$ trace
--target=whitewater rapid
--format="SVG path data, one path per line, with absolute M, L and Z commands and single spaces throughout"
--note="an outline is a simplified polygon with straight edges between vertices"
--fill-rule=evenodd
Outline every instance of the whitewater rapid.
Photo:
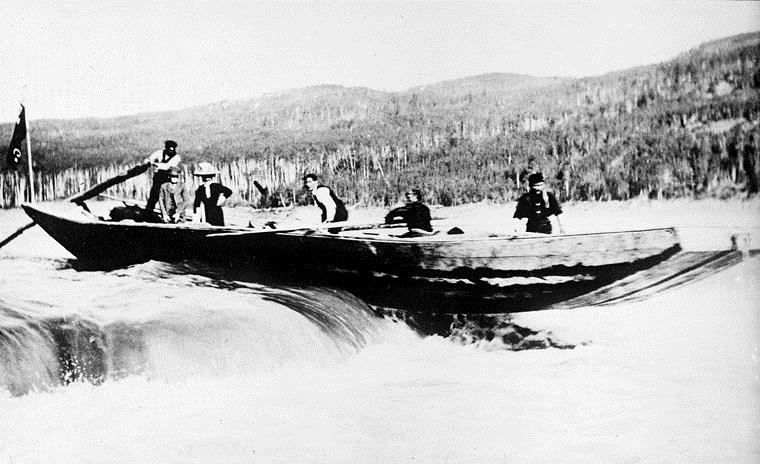
M 382 316 L 351 294 L 335 289 L 306 286 L 268 286 L 226 278 L 223 271 L 195 263 L 148 263 L 112 271 L 84 271 L 37 228 L 0 253 L 0 463 L 188 463 L 507 462 L 758 462 L 760 458 L 760 317 L 760 258 L 756 257 L 697 282 L 639 302 L 569 311 L 542 311 L 515 315 L 515 321 L 569 349 L 512 350 L 499 338 L 462 344 L 463 337 L 422 336 L 401 322 Z

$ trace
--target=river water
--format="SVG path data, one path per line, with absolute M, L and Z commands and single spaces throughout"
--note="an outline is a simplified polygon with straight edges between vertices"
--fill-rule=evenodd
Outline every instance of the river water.
M 488 342 L 461 334 L 448 337 L 421 335 L 402 322 L 379 316 L 367 304 L 345 291 L 304 285 L 268 286 L 227 279 L 222 271 L 196 263 L 171 264 L 151 262 L 113 271 L 86 271 L 38 228 L 31 229 L 0 251 L 0 463 L 197 463 L 510 462 L 760 462 L 760 324 L 758 316 L 760 259 L 753 258 L 722 272 L 640 302 L 607 307 L 516 314 L 513 321 L 534 330 L 536 338 L 556 341 L 554 347 L 517 351 L 497 337 Z M 0 239 L 24 223 L 22 211 L 0 211 Z

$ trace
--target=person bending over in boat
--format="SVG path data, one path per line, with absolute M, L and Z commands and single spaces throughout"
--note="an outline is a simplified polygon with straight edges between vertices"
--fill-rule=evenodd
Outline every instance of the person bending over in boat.
M 551 234 L 553 229 L 550 219 L 552 216 L 556 222 L 560 232 L 564 233 L 559 217 L 562 212 L 561 206 L 553 193 L 546 191 L 543 175 L 540 173 L 535 173 L 528 176 L 528 181 L 530 190 L 519 198 L 515 212 L 513 217 L 525 222 L 526 231 L 536 233 Z
M 222 207 L 226 201 L 233 193 L 231 189 L 216 182 L 212 182 L 219 171 L 207 162 L 200 162 L 193 175 L 201 178 L 202 183 L 196 191 L 193 206 L 194 213 L 203 212 L 201 220 L 206 222 L 211 225 L 220 226 L 225 225 Z
M 173 166 L 169 171 L 169 177 L 170 181 L 161 186 L 158 203 L 161 211 L 161 217 L 164 223 L 178 223 L 185 222 L 186 216 L 186 210 L 189 205 L 189 194 L 183 182 L 179 182 L 179 168 Z
M 312 173 L 303 177 L 304 187 L 308 188 L 312 195 L 316 204 L 321 209 L 321 222 L 326 223 L 346 221 L 348 218 L 348 213 L 344 204 L 335 194 L 330 188 L 320 184 L 318 181 L 317 175 Z M 329 229 L 329 231 L 335 233 L 340 229 Z
M 164 149 L 153 152 L 149 157 L 145 159 L 145 163 L 150 162 L 154 167 L 154 172 L 152 184 L 145 210 L 149 213 L 153 211 L 158 200 L 161 188 L 163 184 L 169 182 L 169 170 L 173 167 L 177 167 L 181 161 L 181 157 L 176 153 L 177 143 L 172 140 L 166 140 Z
M 398 223 L 406 223 L 409 231 L 400 237 L 415 237 L 427 235 L 431 235 L 433 231 L 430 221 L 431 221 L 430 209 L 422 203 L 422 194 L 420 190 L 415 188 L 407 191 L 405 195 L 406 201 L 405 205 L 392 210 L 385 216 L 385 224 Z

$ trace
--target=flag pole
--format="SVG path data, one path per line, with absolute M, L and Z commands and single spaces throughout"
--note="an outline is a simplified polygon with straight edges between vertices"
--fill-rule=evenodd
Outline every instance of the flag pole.
M 34 181 L 34 177 L 32 165 L 31 141 L 30 134 L 30 130 L 28 120 L 25 112 L 24 118 L 25 116 L 26 138 L 27 146 L 28 162 L 29 184 L 30 199 L 30 203 L 35 203 Z
M 26 138 L 27 144 L 29 175 L 30 197 L 30 202 L 34 203 L 34 181 L 32 167 L 31 146 L 26 118 L 25 108 L 22 103 L 22 109 L 24 132 L 24 138 Z M 37 224 L 33 221 L 18 229 L 12 234 L 0 242 L 0 248 L 6 245 L 20 235 L 26 230 Z M 17 133 L 16 131 L 22 123 L 21 118 L 19 121 L 14 129 L 14 130 L 9 151 L 13 148 L 14 161 L 16 156 L 15 149 L 16 149 L 14 141 L 16 140 Z M 20 139 L 17 143 L 19 144 L 18 148 L 20 149 Z M 15 161 L 13 163 L 15 167 Z

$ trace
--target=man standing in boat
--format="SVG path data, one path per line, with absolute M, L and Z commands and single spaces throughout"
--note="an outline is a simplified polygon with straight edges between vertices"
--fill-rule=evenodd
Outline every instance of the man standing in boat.
M 550 218 L 554 218 L 561 233 L 565 233 L 558 215 L 562 213 L 561 206 L 553 193 L 546 191 L 545 187 L 544 178 L 541 173 L 535 173 L 528 176 L 529 191 L 520 197 L 513 217 L 525 222 L 526 232 L 551 234 L 553 230 Z
M 321 222 L 325 223 L 346 221 L 348 218 L 348 213 L 344 204 L 335 194 L 330 188 L 320 184 L 316 174 L 310 173 L 303 177 L 304 186 L 311 192 L 316 204 L 321 209 Z M 330 232 L 337 232 L 337 229 L 333 230 L 331 228 Z
M 177 168 L 182 158 L 176 153 L 177 143 L 172 140 L 166 140 L 164 149 L 153 152 L 145 161 L 150 163 L 155 167 L 152 186 L 149 195 L 146 206 L 146 211 L 151 214 L 159 198 L 161 186 L 170 181 L 170 168 Z

